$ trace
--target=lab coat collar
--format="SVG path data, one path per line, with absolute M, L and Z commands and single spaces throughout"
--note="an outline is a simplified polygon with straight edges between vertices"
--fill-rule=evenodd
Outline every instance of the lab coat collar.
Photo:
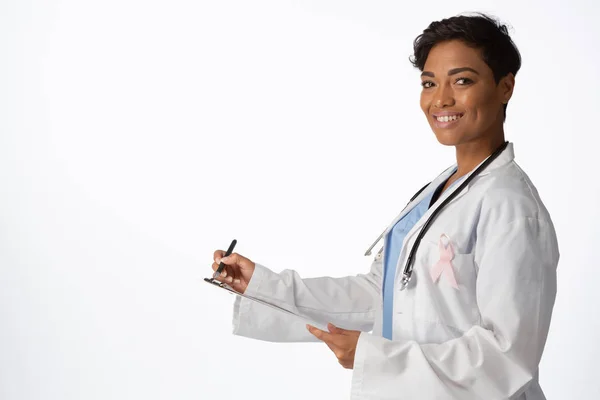
M 505 150 L 492 162 L 478 175 L 483 176 L 487 175 L 496 169 L 504 166 L 509 163 L 513 161 L 515 157 L 513 143 L 509 142 Z M 482 164 L 480 163 L 478 166 Z
M 443 182 L 451 176 L 457 167 L 456 163 L 444 171 L 427 186 L 416 198 L 412 200 L 392 222 L 388 225 L 384 231 L 375 241 L 366 252 L 365 255 L 370 255 L 372 250 L 381 239 L 385 237 L 397 222 L 410 211 Z M 466 194 L 469 190 L 470 186 L 476 181 L 478 177 L 484 176 L 514 160 L 514 151 L 513 144 L 509 142 L 505 150 L 493 161 L 473 180 L 453 198 L 450 204 Z M 447 197 L 461 186 L 460 182 L 452 188 L 445 191 L 429 209 L 425 214 L 406 236 L 406 239 L 422 226 L 428 217 Z M 463 178 L 467 179 L 488 157 L 487 157 Z
M 490 173 L 496 169 L 506 165 L 514 159 L 514 152 L 512 143 L 508 143 L 507 147 L 482 171 L 461 190 L 448 204 L 451 204 L 466 194 L 477 179 Z M 426 212 L 413 227 L 405 237 L 405 241 L 413 234 L 418 231 L 429 217 L 442 203 L 442 202 L 461 186 L 461 183 L 458 183 L 451 188 L 443 192 L 433 205 Z M 450 176 L 456 168 L 458 164 L 455 164 L 446 170 L 430 184 L 426 191 L 430 193 L 450 177 Z M 466 179 L 477 170 L 477 168 L 489 158 L 489 156 L 462 178 Z M 415 207 L 418 203 L 416 198 L 412 203 L 411 209 Z M 395 224 L 395 222 L 386 229 L 386 234 Z
M 502 153 L 498 155 L 496 159 L 491 162 L 486 168 L 459 193 L 456 196 L 452 201 L 454 201 L 468 192 L 469 188 L 474 182 L 479 177 L 487 175 L 496 169 L 506 165 L 514 160 L 514 151 L 513 144 L 509 142 L 507 146 Z M 455 163 L 443 172 L 429 184 L 427 188 L 424 190 L 410 203 L 407 206 L 396 220 L 396 222 L 404 215 L 417 205 L 419 202 L 437 188 L 441 183 L 445 181 L 453 174 L 457 167 L 457 164 Z M 457 184 L 452 188 L 444 192 L 430 209 L 435 209 L 441 202 L 458 188 L 461 184 Z M 462 178 L 466 179 L 489 158 L 489 156 L 482 160 L 479 164 Z M 395 223 L 394 221 L 388 228 L 388 231 Z

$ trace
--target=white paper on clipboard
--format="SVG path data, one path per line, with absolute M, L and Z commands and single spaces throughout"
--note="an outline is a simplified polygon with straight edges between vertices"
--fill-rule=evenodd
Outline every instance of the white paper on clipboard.
M 283 313 L 299 318 L 312 325 L 316 327 L 320 327 L 323 325 L 316 322 L 306 317 L 292 312 L 288 310 L 274 304 L 268 302 L 264 300 L 235 291 L 233 288 L 225 283 L 222 283 L 213 279 L 205 278 L 204 281 L 215 287 L 220 288 L 232 294 L 238 295 L 251 301 L 256 302 Z

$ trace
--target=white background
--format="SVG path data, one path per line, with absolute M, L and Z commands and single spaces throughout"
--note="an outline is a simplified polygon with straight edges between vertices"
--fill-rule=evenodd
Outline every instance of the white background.
M 273 344 L 231 336 L 231 297 L 208 286 L 201 279 L 209 274 L 214 249 L 225 249 L 234 237 L 239 241 L 236 251 L 275 270 L 296 269 L 303 276 L 341 276 L 366 271 L 372 260 L 361 255 L 416 191 L 453 162 L 454 150 L 438 144 L 419 108 L 420 74 L 409 63 L 414 38 L 432 21 L 467 11 L 487 11 L 507 22 L 524 59 L 505 127 L 507 139 L 514 142 L 517 161 L 534 181 L 555 222 L 560 244 L 559 291 L 550 333 L 541 366 L 541 383 L 549 399 L 600 398 L 598 371 L 600 314 L 598 310 L 600 275 L 597 253 L 600 244 L 598 167 L 599 11 L 595 1 L 305 1 L 273 0 L 269 1 L 1 0 L 0 9 L 0 399 L 265 399 L 348 398 L 351 372 L 343 369 L 324 344 Z

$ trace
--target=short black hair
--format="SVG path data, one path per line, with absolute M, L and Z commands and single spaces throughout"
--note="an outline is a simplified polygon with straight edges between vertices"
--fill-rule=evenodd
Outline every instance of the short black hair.
M 521 66 L 521 56 L 515 44 L 509 35 L 507 26 L 501 23 L 497 19 L 482 13 L 476 13 L 472 15 L 460 15 L 438 21 L 432 22 L 413 42 L 414 54 L 409 58 L 414 67 L 422 71 L 430 51 L 435 44 L 450 40 L 460 40 L 469 46 L 480 50 L 483 60 L 492 70 L 496 84 L 509 73 L 516 75 Z M 506 109 L 508 105 L 504 104 L 504 118 L 506 118 Z

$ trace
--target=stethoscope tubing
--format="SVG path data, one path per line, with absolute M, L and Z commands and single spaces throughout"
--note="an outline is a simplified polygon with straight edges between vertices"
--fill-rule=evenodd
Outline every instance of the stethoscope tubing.
M 506 149 L 510 142 L 506 141 L 497 149 L 482 163 L 477 167 L 475 171 L 471 174 L 460 184 L 458 188 L 454 191 L 436 208 L 425 222 L 416 239 L 414 244 L 411 249 L 403 270 L 400 290 L 404 290 L 408 285 L 412 277 L 414 259 L 420 243 L 423 237 L 432 223 L 446 205 L 450 202 L 481 172 Z M 367 250 L 364 255 L 367 256 L 371 255 L 371 251 L 387 232 L 386 228 Z M 423 186 L 408 202 L 407 206 L 425 190 L 431 182 Z
M 424 224 L 416 238 L 410 252 L 403 270 L 400 290 L 406 289 L 412 277 L 414 259 L 420 243 L 423 237 L 432 223 L 446 205 L 450 202 L 480 173 L 505 150 L 509 143 L 508 141 L 505 141 L 499 148 L 494 151 L 491 156 L 486 159 L 482 164 L 460 184 L 458 188 L 449 195 L 431 214 Z

